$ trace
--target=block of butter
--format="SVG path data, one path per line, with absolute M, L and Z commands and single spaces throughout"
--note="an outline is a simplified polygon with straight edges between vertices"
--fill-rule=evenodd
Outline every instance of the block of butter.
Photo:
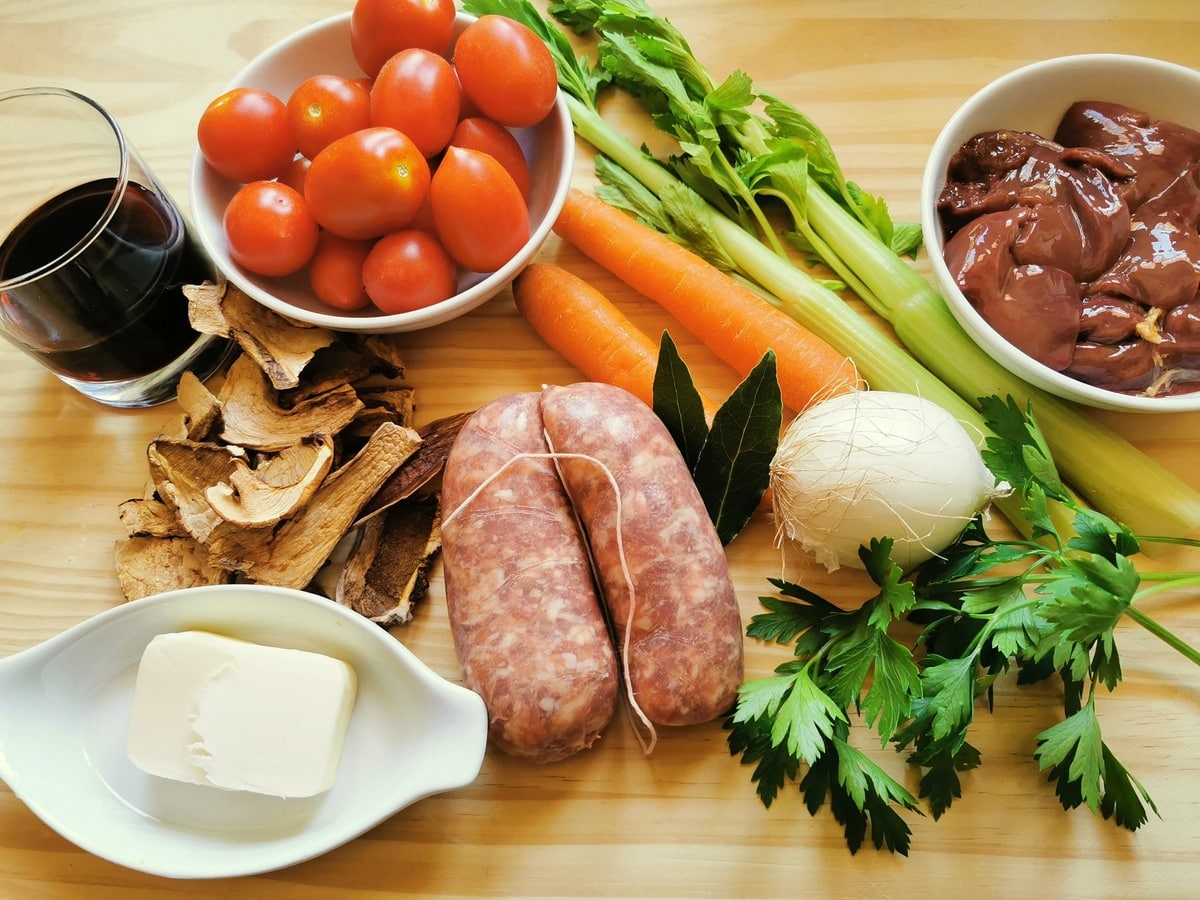
M 158 635 L 146 646 L 137 671 L 127 738 L 128 757 L 141 771 L 170 779 L 283 797 L 310 797 L 332 788 L 357 691 L 355 670 L 345 662 L 317 653 L 261 645 L 203 631 L 186 631 Z

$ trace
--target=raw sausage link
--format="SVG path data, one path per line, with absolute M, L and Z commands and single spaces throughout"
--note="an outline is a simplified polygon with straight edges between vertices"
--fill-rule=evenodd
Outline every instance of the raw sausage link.
M 633 696 L 645 716 L 659 725 L 695 724 L 716 718 L 731 708 L 744 675 L 742 621 L 725 553 L 686 464 L 666 428 L 649 407 L 623 389 L 600 383 L 580 383 L 565 387 L 546 387 L 542 396 L 543 421 L 553 451 L 583 454 L 603 462 L 619 485 L 621 513 L 620 537 L 634 589 L 634 614 L 629 633 L 628 669 Z M 616 502 L 610 480 L 593 462 L 564 458 L 559 461 L 562 478 L 585 528 L 604 597 L 621 648 L 630 610 L 630 596 L 617 545 Z
M 465 423 L 448 456 L 443 475 L 442 501 L 446 519 L 442 534 L 445 589 L 452 636 L 467 685 L 481 695 L 488 710 L 490 736 L 497 745 L 514 756 L 541 763 L 562 759 L 593 744 L 612 716 L 619 686 L 615 655 L 594 586 L 587 550 L 552 460 L 524 458 L 513 463 L 456 514 L 458 508 L 474 490 L 514 457 L 524 453 L 546 453 L 538 393 L 505 396 L 481 408 Z

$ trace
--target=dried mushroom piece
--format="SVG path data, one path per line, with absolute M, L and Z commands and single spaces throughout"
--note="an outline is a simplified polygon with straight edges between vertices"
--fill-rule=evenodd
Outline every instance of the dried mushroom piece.
M 410 425 L 415 412 L 415 389 L 400 377 L 381 374 L 373 374 L 357 380 L 353 383 L 356 393 L 368 409 L 382 409 L 392 416 L 399 423 Z
M 162 537 L 182 537 L 188 535 L 173 510 L 160 500 L 151 498 L 136 498 L 119 503 L 118 512 L 121 523 L 129 537 L 141 536 Z
M 396 378 L 380 375 L 374 375 L 354 383 L 356 394 L 363 403 L 363 407 L 345 431 L 346 438 L 365 439 L 380 425 L 387 421 L 410 427 L 415 414 L 415 391 L 413 387 Z
M 160 437 L 149 444 L 147 453 L 151 475 L 157 494 L 168 508 L 172 509 L 178 521 L 188 534 L 201 543 L 207 542 L 223 521 L 207 501 L 206 492 L 213 485 L 228 481 L 246 454 L 241 447 Z
M 333 439 L 327 435 L 316 435 L 273 454 L 264 456 L 253 469 L 244 458 L 235 461 L 234 469 L 227 480 L 209 487 L 204 495 L 212 509 L 227 522 L 240 527 L 255 528 L 274 525 L 298 512 L 317 490 L 332 467 L 335 453 Z
M 347 532 L 364 504 L 373 496 L 380 486 L 419 446 L 420 438 L 414 430 L 386 422 L 376 432 L 359 453 L 326 478 L 309 502 L 293 516 L 280 524 L 270 539 L 256 551 L 238 561 L 237 568 L 256 582 L 303 589 L 311 582 L 336 545 Z
M 394 336 L 389 334 L 365 334 L 347 338 L 359 353 L 371 358 L 393 370 L 391 374 L 395 377 L 400 378 L 405 377 L 405 366 L 400 348 L 397 344 Z
M 315 355 L 296 386 L 280 393 L 280 404 L 285 407 L 293 406 L 306 400 L 347 384 L 353 385 L 359 380 L 370 376 L 374 370 L 371 359 L 342 344 L 338 343 L 322 350 Z
M 189 537 L 165 537 L 135 536 L 117 541 L 115 545 L 116 565 L 120 587 L 125 598 L 131 600 L 171 590 L 217 584 L 231 583 L 233 574 L 211 564 L 203 546 Z
M 182 432 L 188 439 L 200 441 L 206 440 L 212 435 L 220 420 L 221 412 L 221 404 L 217 397 L 189 370 L 184 372 L 177 389 L 177 400 L 183 411 Z
M 277 394 L 253 360 L 241 355 L 231 366 L 221 393 L 223 426 L 220 433 L 221 440 L 248 448 L 267 451 L 281 450 L 315 434 L 336 435 L 349 424 L 363 407 L 352 385 L 343 384 L 308 398 L 286 409 L 279 405 Z
M 466 420 L 470 418 L 472 412 L 461 412 L 433 421 L 417 430 L 422 442 L 411 459 L 388 479 L 364 509 L 355 525 L 361 525 L 373 517 L 422 490 L 441 474 L 450 448 Z
M 297 386 L 301 373 L 317 351 L 332 344 L 336 338 L 335 331 L 309 326 L 283 317 L 261 305 L 232 284 L 206 282 L 200 285 L 189 285 L 182 288 L 189 301 L 189 318 L 193 327 L 198 331 L 234 339 L 246 355 L 255 361 L 276 389 L 282 390 Z
M 384 627 L 405 624 L 412 620 L 414 607 L 428 589 L 428 572 L 441 545 L 439 499 L 435 494 L 409 499 L 390 508 L 386 514 L 372 518 L 358 531 L 358 537 L 340 574 L 333 599 Z

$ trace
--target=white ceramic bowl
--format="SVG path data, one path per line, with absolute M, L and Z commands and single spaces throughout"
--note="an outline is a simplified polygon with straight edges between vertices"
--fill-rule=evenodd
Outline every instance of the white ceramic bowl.
M 288 589 L 256 585 L 223 585 L 170 592 L 116 606 L 32 648 L 0 661 L 0 776 L 42 821 L 85 850 L 130 868 L 172 878 L 234 877 L 273 870 L 315 857 L 354 838 L 421 798 L 472 783 L 480 770 L 487 737 L 487 713 L 480 696 L 435 674 L 383 628 L 326 598 Z M 158 634 L 186 630 L 206 630 L 268 645 L 313 651 L 344 660 L 357 671 L 358 690 L 333 788 L 317 797 L 288 799 L 172 781 L 143 773 L 127 758 L 125 741 L 138 662 L 147 644 Z
M 333 309 L 314 297 L 304 272 L 282 279 L 258 276 L 239 267 L 230 257 L 222 226 L 223 211 L 239 185 L 220 176 L 206 164 L 197 149 L 193 156 L 190 187 L 192 215 L 197 237 L 225 277 L 268 308 L 296 320 L 341 331 L 380 333 L 411 331 L 441 324 L 476 308 L 505 288 L 542 247 L 565 200 L 573 172 L 575 142 L 569 111 L 561 93 L 551 114 L 535 127 L 514 130 L 530 165 L 531 187 L 529 202 L 531 237 L 505 266 L 491 273 L 467 273 L 460 277 L 457 295 L 425 308 L 400 314 L 384 314 L 373 307 L 351 312 Z M 280 41 L 250 62 L 226 87 L 251 86 L 268 90 L 285 100 L 302 81 L 316 74 L 334 74 L 357 78 L 364 76 L 351 53 L 349 12 L 320 21 Z M 456 19 L 456 36 L 475 18 L 460 11 Z
M 933 145 L 923 176 L 921 204 L 924 241 L 934 275 L 953 313 L 966 332 L 998 361 L 1030 383 L 1054 395 L 1097 408 L 1156 413 L 1200 410 L 1200 392 L 1158 398 L 1123 394 L 1083 383 L 1035 361 L 995 332 L 959 290 L 943 260 L 944 238 L 936 207 L 951 157 L 966 140 L 982 132 L 1000 129 L 1032 131 L 1051 138 L 1063 113 L 1074 102 L 1085 100 L 1119 102 L 1145 111 L 1153 117 L 1200 128 L 1200 71 L 1153 59 L 1114 54 L 1090 54 L 1050 59 L 1022 67 L 995 80 L 968 99 L 947 122 Z

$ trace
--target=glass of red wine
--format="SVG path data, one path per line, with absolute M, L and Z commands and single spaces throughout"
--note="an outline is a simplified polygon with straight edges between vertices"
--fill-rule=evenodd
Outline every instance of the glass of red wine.
M 217 278 L 211 263 L 190 234 L 182 214 L 121 131 L 116 121 L 94 101 L 73 91 L 51 87 L 33 87 L 0 94 L 0 334 L 63 381 L 91 399 L 116 407 L 145 407 L 174 399 L 180 377 L 189 370 L 203 381 L 221 366 L 231 347 L 226 339 L 196 332 L 190 325 L 183 286 Z

